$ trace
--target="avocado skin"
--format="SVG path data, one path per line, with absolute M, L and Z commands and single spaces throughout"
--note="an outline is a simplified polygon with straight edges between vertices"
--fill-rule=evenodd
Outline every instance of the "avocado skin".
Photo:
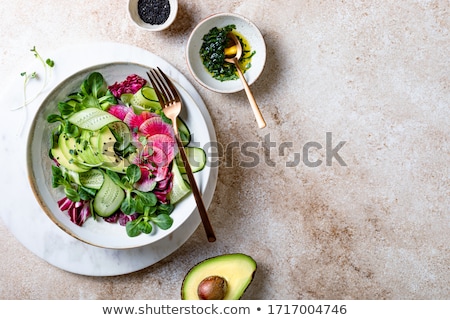
M 239 300 L 243 295 L 253 280 L 257 267 L 256 261 L 248 255 L 241 253 L 231 253 L 217 256 L 206 259 L 198 263 L 190 269 L 184 278 L 181 290 L 181 300 L 200 300 L 197 294 L 197 290 L 198 286 L 202 280 L 210 276 L 220 276 L 227 280 L 228 284 L 228 290 L 223 300 Z

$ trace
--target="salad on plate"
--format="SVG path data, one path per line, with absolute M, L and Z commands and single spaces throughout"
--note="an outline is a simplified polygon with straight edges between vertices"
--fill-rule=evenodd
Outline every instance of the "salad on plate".
M 176 204 L 190 192 L 190 186 L 184 178 L 185 170 L 182 162 L 178 155 L 178 148 L 171 121 L 163 113 L 154 90 L 145 79 L 136 74 L 131 74 L 120 81 L 108 85 L 100 72 L 91 72 L 80 85 L 79 90 L 68 95 L 65 100 L 58 102 L 57 110 L 46 118 L 48 122 L 56 125 L 51 132 L 49 154 L 52 163 L 52 187 L 63 189 L 64 195 L 58 202 L 59 209 L 68 214 L 71 221 L 80 227 L 89 219 L 102 219 L 110 223 L 117 223 L 125 227 L 128 237 L 134 237 L 143 234 L 150 234 L 156 227 L 166 231 L 173 225 L 171 214 Z M 189 129 L 183 120 L 178 119 L 177 126 L 193 172 L 197 172 L 203 169 L 206 163 L 206 154 L 202 148 L 189 146 L 191 135 Z

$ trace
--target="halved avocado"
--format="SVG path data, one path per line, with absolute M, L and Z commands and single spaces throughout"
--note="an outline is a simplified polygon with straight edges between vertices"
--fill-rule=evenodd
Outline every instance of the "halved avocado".
M 217 256 L 207 259 L 199 263 L 192 268 L 184 278 L 181 290 L 181 298 L 184 300 L 217 300 L 221 299 L 226 300 L 239 300 L 252 281 L 257 268 L 255 260 L 249 256 L 241 253 L 234 253 Z M 209 296 L 208 292 L 212 292 Z

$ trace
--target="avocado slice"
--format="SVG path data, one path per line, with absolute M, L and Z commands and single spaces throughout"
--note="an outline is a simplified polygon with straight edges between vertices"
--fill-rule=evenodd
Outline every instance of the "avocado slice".
M 87 130 L 82 130 L 80 137 L 77 141 L 77 145 L 76 145 L 78 157 L 86 164 L 94 166 L 98 166 L 102 164 L 102 159 L 99 158 L 97 145 L 92 145 L 90 142 L 94 133 L 94 132 Z
M 101 129 L 99 133 L 90 143 L 97 143 L 97 147 L 99 151 L 99 155 L 103 162 L 103 167 L 104 167 L 116 172 L 122 173 L 126 172 L 127 167 L 130 165 L 128 159 L 120 157 L 115 153 L 114 146 L 117 141 L 111 130 L 106 126 Z
M 240 253 L 234 253 L 232 254 L 226 254 L 206 259 L 193 267 L 184 278 L 181 290 L 181 296 L 182 300 L 195 300 L 208 299 L 201 292 L 204 285 L 210 286 L 211 284 L 220 290 L 222 294 L 216 294 L 210 295 L 209 299 L 237 300 L 240 299 L 252 281 L 257 268 L 257 264 L 253 258 L 247 255 Z M 202 298 L 199 297 L 199 288 L 200 286 L 200 294 Z
M 58 139 L 58 145 L 51 149 L 51 153 L 53 157 L 59 163 L 66 168 L 75 172 L 85 172 L 89 170 L 89 168 L 79 163 L 76 157 L 74 148 L 75 142 L 75 138 L 66 136 L 65 134 L 61 134 Z

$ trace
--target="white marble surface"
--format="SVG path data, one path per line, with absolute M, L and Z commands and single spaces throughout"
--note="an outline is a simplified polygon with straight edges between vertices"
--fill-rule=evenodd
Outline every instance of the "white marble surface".
M 33 235 L 24 240 L 14 237 L 14 231 L 31 222 L 10 217 L 23 214 L 20 210 L 10 211 L 5 204 L 21 202 L 20 192 L 30 187 L 16 182 L 26 180 L 25 170 L 19 180 L 8 173 L 25 168 L 24 156 L 1 166 L 2 185 L 17 191 L 7 199 L 1 196 L 0 251 L 0 298 L 8 299 L 178 299 L 182 280 L 187 271 L 200 260 L 222 253 L 241 252 L 252 255 L 259 265 L 255 278 L 243 299 L 449 299 L 450 295 L 449 138 L 450 67 L 449 6 L 447 1 L 412 1 L 376 3 L 363 1 L 230 1 L 180 1 L 178 18 L 169 29 L 160 33 L 147 33 L 133 25 L 126 13 L 126 1 L 5 1 L 0 14 L 1 41 L 0 86 L 5 89 L 34 59 L 28 50 L 35 45 L 44 56 L 69 45 L 111 41 L 134 45 L 162 55 L 192 82 L 183 52 L 190 33 L 199 21 L 212 13 L 227 11 L 244 15 L 259 27 L 266 41 L 268 57 L 263 75 L 252 87 L 268 124 L 264 130 L 257 129 L 244 93 L 222 95 L 210 92 L 193 82 L 211 115 L 219 142 L 226 147 L 252 143 L 249 155 L 235 148 L 224 156 L 219 171 L 217 186 L 209 211 L 219 239 L 215 244 L 206 243 L 202 229 L 198 228 L 183 246 L 163 260 L 143 270 L 122 276 L 100 277 L 77 275 L 54 266 L 27 249 L 36 240 Z M 339 153 L 346 165 L 342 165 L 334 158 L 330 166 L 326 165 L 326 132 L 332 135 L 331 148 L 345 141 Z M 14 134 L 0 137 L 2 152 L 8 153 L 17 141 Z M 307 161 L 323 160 L 318 167 L 305 165 L 303 146 L 324 147 L 311 149 Z M 254 155 L 261 161 L 257 166 L 246 167 Z M 265 149 L 263 142 L 270 137 L 274 147 Z M 70 258 L 82 253 L 63 252 Z M 300 161 L 293 166 L 287 166 L 299 157 Z M 4 112 L 9 112 L 10 106 L 2 105 Z

